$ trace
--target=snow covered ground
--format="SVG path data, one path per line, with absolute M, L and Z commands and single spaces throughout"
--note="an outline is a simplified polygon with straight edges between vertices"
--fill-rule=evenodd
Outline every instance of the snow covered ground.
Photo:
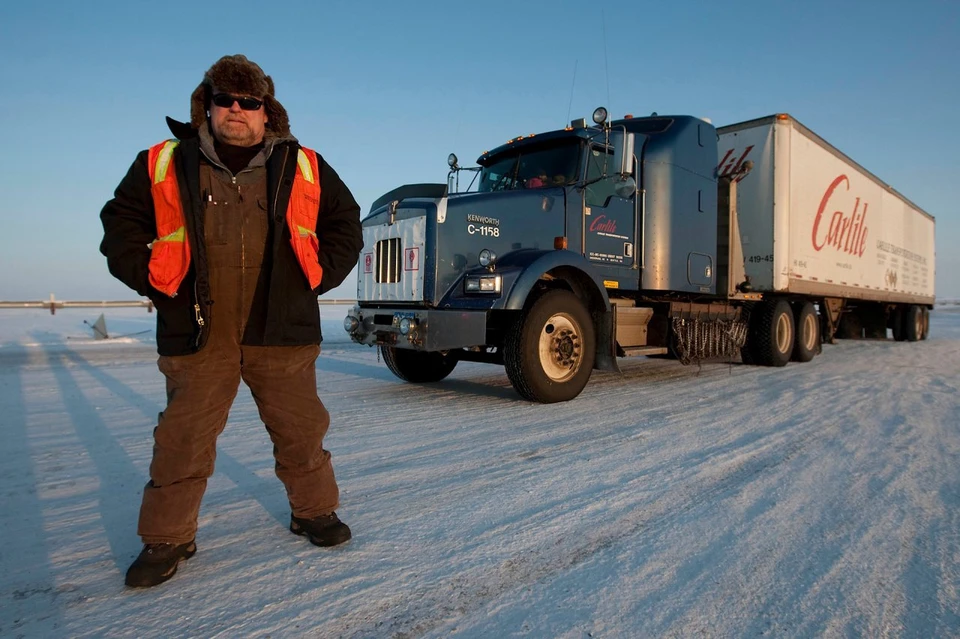
M 126 590 L 122 574 L 139 551 L 136 518 L 151 453 L 151 431 L 165 396 L 151 337 L 154 316 L 141 309 L 106 309 L 109 334 L 146 333 L 95 342 L 89 327 L 101 310 L 0 310 L 0 504 L 0 636 L 7 637 L 635 637 L 960 637 L 960 306 L 934 311 L 926 342 L 860 341 L 828 345 L 815 361 L 772 370 L 722 362 L 690 367 L 659 359 L 622 360 L 623 376 L 596 372 L 582 396 L 570 403 L 542 407 L 519 400 L 500 367 L 462 363 L 445 382 L 423 386 L 406 385 L 393 377 L 371 349 L 350 344 L 340 325 L 346 306 L 323 307 L 325 344 L 318 366 L 320 392 L 334 418 L 328 440 L 342 492 L 341 516 L 355 531 L 345 547 L 322 550 L 289 533 L 287 500 L 273 470 L 271 447 L 248 392 L 242 389 L 220 443 L 217 464 L 201 513 L 197 553 L 170 582 L 150 590 Z

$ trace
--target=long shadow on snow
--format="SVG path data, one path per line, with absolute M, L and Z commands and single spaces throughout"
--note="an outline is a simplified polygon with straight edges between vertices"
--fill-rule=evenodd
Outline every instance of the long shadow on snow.
M 115 494 L 116 484 L 144 484 L 148 478 L 135 467 L 88 401 L 85 405 L 80 413 L 86 420 L 74 419 L 78 434 L 97 466 L 105 496 Z M 278 505 L 287 503 L 278 495 L 278 499 L 268 499 L 263 496 L 282 491 L 282 486 L 263 479 L 225 452 L 218 448 L 216 468 L 234 483 L 239 493 L 253 498 L 282 525 L 286 527 L 288 514 Z M 91 364 L 75 351 L 62 347 L 58 354 L 62 362 L 69 361 L 77 365 L 115 395 L 141 411 L 146 418 L 144 436 L 151 431 L 163 406 L 128 388 L 126 384 Z M 119 568 L 121 557 L 132 556 L 133 552 L 121 552 L 135 536 L 128 532 L 135 524 L 139 510 L 139 497 L 142 493 L 138 491 L 135 499 L 127 497 L 123 514 L 113 513 L 108 515 L 110 502 L 117 502 L 114 496 L 100 502 L 104 511 L 104 523 L 113 553 Z M 81 397 L 79 388 L 65 368 L 54 364 L 53 355 L 48 355 L 64 396 L 69 388 Z M 110 469 L 111 459 L 123 459 L 127 461 L 119 478 L 111 478 L 105 471 Z M 107 455 L 97 450 L 97 442 L 104 442 L 110 450 Z
M 1 519 L 3 531 L 14 532 L 5 536 L 4 549 L 0 556 L 0 626 L 0 635 L 18 637 L 25 621 L 35 624 L 41 621 L 49 628 L 63 627 L 63 602 L 58 602 L 58 593 L 49 553 L 58 543 L 49 542 L 41 532 L 45 529 L 42 502 L 37 498 L 38 479 L 35 474 L 27 422 L 26 393 L 22 368 L 31 358 L 26 349 L 18 345 L 4 349 L 3 365 L 15 362 L 20 370 L 4 370 L 1 378 L 9 388 L 3 394 L 11 400 L 0 405 L 3 416 L 2 429 L 4 444 L 0 453 L 0 482 L 4 487 L 2 494 L 4 509 Z M 35 597 L 42 597 L 42 605 L 36 601 Z M 44 610 L 39 616 L 38 609 Z
M 142 478 L 142 473 L 135 465 L 103 420 L 100 413 L 87 397 L 69 369 L 68 364 L 74 364 L 82 371 L 95 379 L 112 392 L 116 393 L 119 385 L 127 395 L 134 394 L 140 403 L 145 399 L 103 373 L 61 342 L 52 347 L 47 353 L 48 364 L 55 379 L 78 438 L 96 467 L 98 478 L 97 498 L 102 524 L 118 570 L 123 571 L 127 566 L 122 565 L 131 554 L 132 549 L 129 540 L 134 538 L 137 509 L 136 503 L 128 493 L 115 490 L 117 486 L 134 485 Z

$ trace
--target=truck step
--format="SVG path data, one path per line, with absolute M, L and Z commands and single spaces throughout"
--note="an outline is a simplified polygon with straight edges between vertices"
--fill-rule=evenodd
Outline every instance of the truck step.
M 641 347 L 631 347 L 623 348 L 625 358 L 626 357 L 644 356 L 655 355 L 660 355 L 667 354 L 669 350 L 665 347 L 643 346 Z

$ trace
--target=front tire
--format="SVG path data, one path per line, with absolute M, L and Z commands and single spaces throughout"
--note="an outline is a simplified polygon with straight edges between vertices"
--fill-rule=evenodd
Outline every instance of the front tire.
M 567 290 L 553 290 L 545 293 L 508 329 L 504 342 L 504 359 L 507 375 L 517 392 L 527 400 L 542 403 L 552 403 L 571 400 L 580 394 L 592 373 L 595 357 L 595 331 L 590 315 L 579 298 Z
M 381 345 L 380 349 L 385 363 L 390 371 L 402 380 L 413 383 L 427 383 L 440 381 L 448 376 L 456 366 L 457 361 L 453 356 L 439 352 L 426 352 Z

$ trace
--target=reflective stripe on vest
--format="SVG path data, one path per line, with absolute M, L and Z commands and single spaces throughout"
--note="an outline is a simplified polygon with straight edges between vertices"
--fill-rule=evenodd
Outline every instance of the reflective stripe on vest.
M 185 231 L 185 220 L 173 160 L 174 151 L 179 144 L 178 140 L 169 140 L 150 147 L 148 155 L 148 168 L 151 181 L 151 192 L 154 204 L 157 238 L 150 244 L 151 254 L 149 265 L 149 283 L 157 290 L 174 298 L 190 266 L 190 250 Z
M 174 150 L 180 142 L 174 139 L 150 147 L 148 160 L 158 237 L 151 243 L 151 255 L 149 267 L 149 282 L 155 289 L 174 297 L 190 266 L 189 242 L 185 230 L 185 219 L 174 167 L 172 163 Z M 311 289 L 317 288 L 322 280 L 323 271 L 318 259 L 319 245 L 315 230 L 319 213 L 320 193 L 318 158 L 314 151 L 301 147 L 298 151 L 296 172 L 286 213 L 286 221 L 291 234 L 291 245 Z
M 321 188 L 319 182 L 317 154 L 313 151 L 302 147 L 298 150 L 296 175 L 293 184 L 287 211 L 286 218 L 291 237 L 291 244 L 311 289 L 317 288 L 322 280 L 323 270 L 319 263 L 319 243 L 315 232 L 318 218 Z

